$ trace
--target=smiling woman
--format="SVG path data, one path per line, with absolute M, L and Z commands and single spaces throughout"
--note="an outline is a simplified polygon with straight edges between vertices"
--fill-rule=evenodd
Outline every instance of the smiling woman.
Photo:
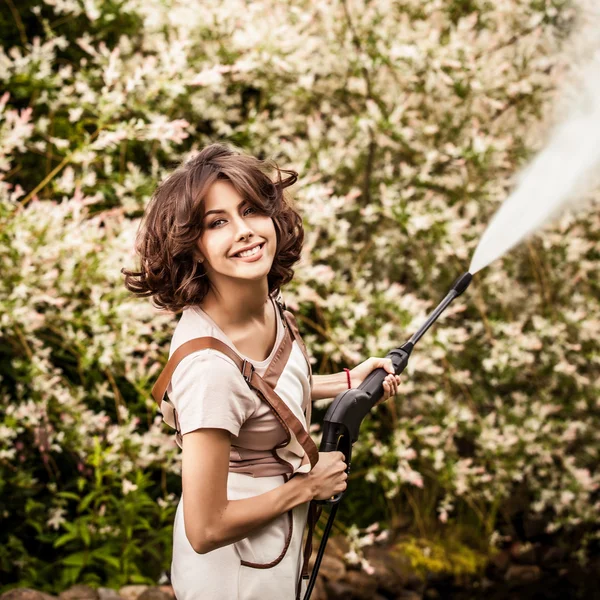
M 292 265 L 299 260 L 304 236 L 301 218 L 285 199 L 282 191 L 297 180 L 294 170 L 283 181 L 278 167 L 275 182 L 266 174 L 268 164 L 215 143 L 176 170 L 156 191 L 145 213 L 136 246 L 142 263 L 139 272 L 125 271 L 125 285 L 138 296 L 152 296 L 157 306 L 182 313 L 172 337 L 169 359 L 152 391 L 166 422 L 177 430 L 176 441 L 182 449 L 182 494 L 174 524 L 172 583 L 178 600 L 208 599 L 213 600 L 292 600 L 304 592 L 303 578 L 310 553 L 310 536 L 303 550 L 303 536 L 312 500 L 327 498 L 345 489 L 347 476 L 341 452 L 319 454 L 309 434 L 313 381 L 311 363 L 292 314 L 277 299 L 281 286 L 292 279 Z
M 136 241 L 136 250 L 140 258 L 140 269 L 136 271 L 122 269 L 127 289 L 141 297 L 151 296 L 156 306 L 178 313 L 188 306 L 201 304 L 211 290 L 222 297 L 224 292 L 232 293 L 231 284 L 238 289 L 230 269 L 242 261 L 222 263 L 234 254 L 261 242 L 269 242 L 268 247 L 263 248 L 264 260 L 259 260 L 261 273 L 256 268 L 249 278 L 255 280 L 265 274 L 269 294 L 275 294 L 293 278 L 293 266 L 300 258 L 304 235 L 302 219 L 284 196 L 284 190 L 296 182 L 297 172 L 278 168 L 276 164 L 243 154 L 224 144 L 212 144 L 183 164 L 159 185 L 146 209 Z M 248 276 L 239 271 L 244 283 L 248 283 Z M 276 171 L 276 178 L 272 180 L 268 171 Z M 282 179 L 282 172 L 288 175 Z

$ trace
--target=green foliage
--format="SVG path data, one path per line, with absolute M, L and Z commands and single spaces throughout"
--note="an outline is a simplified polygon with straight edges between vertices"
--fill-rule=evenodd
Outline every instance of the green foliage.
M 412 569 L 424 578 L 431 573 L 440 573 L 451 574 L 457 577 L 481 574 L 488 558 L 486 554 L 478 553 L 468 546 L 457 542 L 454 538 L 434 540 L 410 537 L 395 544 L 392 554 L 397 554 L 399 558 L 408 558 Z

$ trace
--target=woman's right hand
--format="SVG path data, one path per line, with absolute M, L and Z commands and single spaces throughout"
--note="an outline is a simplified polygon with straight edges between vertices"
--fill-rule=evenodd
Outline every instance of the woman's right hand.
M 308 478 L 313 491 L 313 500 L 326 500 L 347 489 L 347 480 L 348 476 L 346 472 L 347 465 L 344 460 L 344 454 L 339 451 L 333 451 L 331 452 L 319 452 L 319 460 L 312 470 L 308 474 Z

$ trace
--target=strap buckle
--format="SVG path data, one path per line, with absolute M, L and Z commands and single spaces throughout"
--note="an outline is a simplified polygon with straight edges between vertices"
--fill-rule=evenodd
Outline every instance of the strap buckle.
M 254 370 L 255 370 L 253 365 L 246 359 L 243 360 L 242 369 L 242 374 L 245 380 L 248 384 L 250 384 Z

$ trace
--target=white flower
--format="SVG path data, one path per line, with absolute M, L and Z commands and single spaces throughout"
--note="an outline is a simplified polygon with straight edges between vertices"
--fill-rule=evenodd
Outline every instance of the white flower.
M 46 524 L 56 530 L 59 529 L 60 525 L 67 521 L 64 517 L 65 513 L 66 515 L 66 510 L 60 507 L 56 507 L 49 511 L 51 516 L 47 521 Z
M 123 479 L 122 484 L 122 491 L 123 495 L 127 495 L 129 493 L 138 489 L 137 485 L 132 483 L 128 480 L 127 479 Z

